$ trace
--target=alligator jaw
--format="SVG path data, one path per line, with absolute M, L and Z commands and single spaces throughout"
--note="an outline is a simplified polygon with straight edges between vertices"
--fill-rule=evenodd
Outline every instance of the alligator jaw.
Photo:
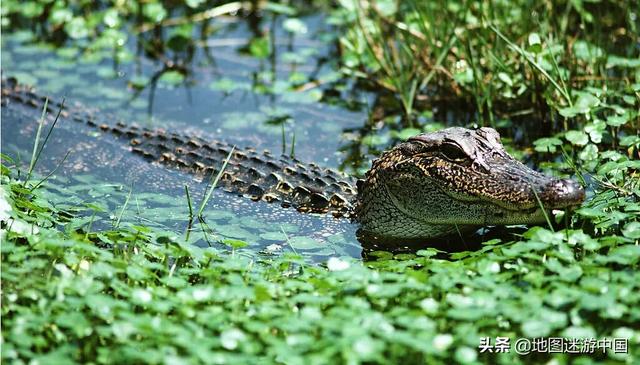
M 494 204 L 503 209 L 506 213 L 510 212 L 513 214 L 518 212 L 523 213 L 531 213 L 536 210 L 544 209 L 546 211 L 561 209 L 572 208 L 578 206 L 584 201 L 585 195 L 584 189 L 575 181 L 568 179 L 558 179 L 547 176 L 548 182 L 536 185 L 534 183 L 528 182 L 527 190 L 529 195 L 526 200 L 515 202 L 508 200 L 497 200 L 490 197 L 482 196 L 470 196 L 447 190 L 443 187 L 442 191 L 453 199 L 475 203 L 484 202 L 489 205 Z M 535 171 L 527 168 L 527 170 L 535 173 Z M 502 224 L 511 224 L 509 223 L 499 223 Z

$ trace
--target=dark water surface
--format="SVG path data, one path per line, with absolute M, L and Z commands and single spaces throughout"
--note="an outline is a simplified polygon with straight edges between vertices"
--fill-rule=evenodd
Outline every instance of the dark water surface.
M 365 111 L 350 110 L 321 101 L 328 85 L 340 77 L 329 61 L 335 57 L 331 40 L 325 40 L 329 30 L 319 16 L 302 18 L 308 31 L 296 34 L 284 31 L 281 20 L 267 19 L 258 25 L 262 30 L 267 27 L 276 50 L 274 58 L 258 59 L 242 53 L 253 34 L 256 21 L 228 20 L 215 24 L 221 29 L 209 38 L 199 40 L 187 62 L 174 55 L 174 61 L 154 59 L 138 52 L 134 36 L 125 44 L 134 56 L 116 63 L 113 56 L 82 51 L 73 44 L 58 48 L 34 42 L 34 34 L 26 31 L 4 32 L 2 39 L 2 69 L 4 77 L 17 77 L 21 82 L 33 85 L 38 92 L 59 99 L 65 95 L 68 105 L 78 102 L 116 116 L 124 122 L 217 138 L 239 146 L 290 153 L 293 145 L 296 157 L 303 161 L 313 161 L 324 167 L 338 168 L 346 158 L 339 150 L 348 141 L 350 129 L 360 127 L 367 118 Z M 62 120 L 52 137 L 37 170 L 42 175 L 53 170 L 69 150 L 73 151 L 48 185 L 51 200 L 58 206 L 86 217 L 94 229 L 119 224 L 142 224 L 166 230 L 168 235 L 185 235 L 189 215 L 183 185 L 189 185 L 197 207 L 206 187 L 191 176 L 147 163 L 127 151 L 116 138 L 75 127 L 71 122 Z M 205 217 L 209 232 L 197 223 L 188 239 L 195 244 L 225 247 L 215 241 L 241 240 L 248 243 L 248 253 L 268 249 L 277 252 L 294 250 L 316 260 L 335 255 L 361 257 L 361 248 L 355 237 L 356 225 L 327 216 L 302 214 L 293 210 L 216 191 L 206 209 Z M 28 161 L 35 134 L 33 113 L 3 110 L 2 151 Z M 185 76 L 166 65 L 185 63 Z M 299 85 L 293 90 L 292 84 L 305 78 L 321 81 Z M 19 122 L 20 128 L 8 127 L 8 120 Z M 171 188 L 158 189 L 159 184 L 171 182 Z M 82 148 L 83 143 L 91 145 L 92 152 Z M 92 218 L 97 205 L 101 210 Z

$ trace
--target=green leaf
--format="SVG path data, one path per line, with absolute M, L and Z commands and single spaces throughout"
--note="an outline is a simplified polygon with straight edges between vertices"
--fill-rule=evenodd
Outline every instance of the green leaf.
M 26 1 L 22 4 L 21 4 L 19 8 L 21 13 L 27 18 L 34 18 L 39 16 L 43 13 L 44 9 L 43 5 L 36 1 Z
M 587 144 L 589 140 L 589 138 L 587 134 L 582 131 L 577 131 L 573 130 L 565 133 L 565 138 L 574 145 L 583 146 Z
M 512 85 L 513 87 L 513 82 L 511 78 L 508 74 L 503 72 L 499 72 L 497 75 L 497 76 L 502 82 L 511 87 Z
M 55 8 L 51 13 L 49 17 L 50 22 L 55 25 L 60 25 L 68 22 L 72 20 L 73 19 L 73 15 L 72 11 L 67 8 Z
M 186 3 L 188 7 L 192 8 L 196 8 L 200 6 L 201 4 L 205 3 L 206 0 L 186 0 Z
M 622 57 L 615 55 L 609 55 L 607 58 L 607 62 L 606 67 L 609 68 L 617 67 L 628 68 L 636 68 L 634 69 L 640 68 L 640 57 L 632 58 L 628 58 Z
M 289 243 L 294 249 L 306 250 L 311 249 L 316 249 L 321 247 L 324 245 L 312 238 L 303 236 L 295 236 L 290 238 Z
M 585 161 L 589 161 L 596 160 L 598 157 L 598 148 L 595 144 L 589 143 L 589 144 L 585 146 L 583 150 L 579 152 L 578 156 L 581 160 Z
M 85 19 L 80 17 L 75 17 L 69 22 L 64 26 L 65 30 L 70 37 L 75 39 L 86 38 L 89 34 L 89 29 L 86 24 Z
M 398 133 L 392 133 L 394 137 L 399 139 L 402 140 L 406 140 L 421 133 L 421 130 L 416 128 L 404 128 Z
M 233 80 L 229 78 L 224 77 L 214 81 L 209 85 L 211 89 L 218 90 L 227 93 L 231 92 L 238 88 L 238 83 Z
M 268 57 L 271 53 L 270 42 L 268 37 L 260 37 L 252 39 L 249 45 L 249 50 L 251 55 L 259 59 L 264 59 Z
M 528 37 L 528 49 L 529 51 L 534 53 L 538 53 L 542 51 L 542 46 L 540 38 L 538 34 L 536 33 L 530 33 Z
M 184 76 L 181 72 L 177 71 L 165 71 L 159 79 L 159 81 L 172 85 L 177 85 L 183 82 L 185 77 Z
M 623 227 L 622 232 L 623 235 L 628 238 L 635 239 L 640 239 L 640 222 L 637 221 L 633 221 L 628 223 Z
M 610 251 L 607 258 L 607 261 L 619 263 L 619 264 L 630 265 L 637 263 L 640 259 L 640 246 L 634 245 L 626 245 L 619 247 L 617 247 Z M 628 230 L 628 232 L 635 236 L 637 233 L 635 226 Z
M 561 146 L 562 145 L 562 141 L 560 139 L 556 138 L 541 138 L 535 141 L 534 142 L 535 150 L 538 152 L 546 152 L 555 153 L 557 150 L 557 146 Z
M 291 33 L 298 34 L 303 34 L 307 33 L 308 30 L 306 24 L 299 19 L 297 18 L 288 18 L 290 19 L 286 19 L 283 23 L 283 28 L 287 31 Z
M 151 2 L 143 5 L 143 13 L 151 22 L 158 23 L 165 19 L 167 15 L 167 11 L 161 3 L 157 2 Z
M 567 328 L 562 332 L 562 336 L 566 338 L 596 338 L 597 336 L 595 331 L 590 327 L 571 326 Z
M 562 116 L 569 118 L 573 117 L 579 114 L 586 114 L 592 111 L 596 107 L 600 105 L 600 101 L 597 97 L 590 93 L 586 92 L 575 92 L 578 96 L 576 101 L 572 107 L 561 108 L 559 111 Z
M 628 115 L 624 114 L 625 115 L 614 115 L 607 117 L 606 124 L 614 127 L 618 127 L 623 125 L 627 123 L 629 119 Z
M 464 364 L 468 364 L 475 363 L 477 359 L 478 353 L 476 349 L 469 347 L 464 346 L 456 349 L 454 357 L 458 363 Z
M 136 280 L 142 280 L 146 278 L 147 274 L 144 269 L 138 266 L 134 265 L 129 265 L 126 270 L 127 274 L 131 279 Z
M 225 239 L 221 241 L 223 242 L 222 243 L 236 249 L 242 248 L 248 246 L 248 244 L 246 241 L 235 239 Z
M 270 1 L 264 5 L 264 10 L 272 12 L 277 14 L 281 14 L 289 16 L 294 16 L 297 12 L 295 8 L 287 5 Z
M 525 337 L 533 338 L 538 337 L 544 337 L 548 335 L 551 331 L 551 327 L 548 322 L 549 321 L 543 320 L 528 320 L 522 324 L 522 330 Z
M 603 49 L 588 42 L 583 40 L 579 40 L 574 43 L 573 47 L 576 57 L 580 59 L 585 61 L 590 62 L 601 57 L 604 53 Z
M 593 122 L 588 124 L 584 127 L 584 131 L 588 134 L 591 140 L 595 143 L 599 143 L 602 141 L 603 133 L 606 129 L 606 125 L 603 121 L 599 120 L 594 120 Z
M 587 113 L 592 109 L 600 105 L 600 100 L 595 96 L 589 93 L 583 92 L 578 92 L 578 98 L 574 105 L 579 110 L 583 113 Z
M 572 118 L 579 114 L 580 112 L 580 110 L 575 107 L 564 107 L 566 108 L 561 108 L 558 110 L 560 115 L 561 115 L 566 118 Z
M 111 9 L 106 10 L 103 17 L 103 21 L 106 26 L 110 28 L 114 28 L 119 26 L 120 24 L 120 20 L 118 12 L 116 9 L 111 8 Z

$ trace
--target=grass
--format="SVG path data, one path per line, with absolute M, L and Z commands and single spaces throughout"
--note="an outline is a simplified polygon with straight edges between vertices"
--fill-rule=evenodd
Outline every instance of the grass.
M 617 90 L 626 83 L 637 82 L 637 72 L 627 67 L 604 67 L 614 55 L 630 62 L 639 56 L 631 33 L 636 34 L 636 26 L 627 10 L 630 5 L 625 1 L 615 1 L 607 5 L 591 4 L 583 8 L 575 8 L 575 3 L 550 2 L 546 6 L 524 0 L 515 2 L 427 2 L 409 1 L 396 4 L 385 1 L 352 2 L 356 12 L 336 12 L 347 30 L 341 38 L 345 72 L 386 89 L 399 100 L 397 109 L 391 104 L 387 105 L 388 111 L 403 110 L 407 122 L 413 120 L 420 111 L 421 100 L 427 100 L 430 107 L 439 106 L 438 99 L 458 105 L 475 105 L 473 119 L 482 125 L 495 126 L 497 121 L 522 112 L 532 105 L 536 108 L 526 114 L 543 122 L 548 114 L 554 119 L 561 108 L 572 108 L 575 101 L 573 93 L 586 87 L 606 85 Z M 612 42 L 603 41 L 615 27 L 626 30 Z M 604 14 L 600 21 L 594 20 L 599 13 Z M 416 79 L 421 86 L 416 90 Z

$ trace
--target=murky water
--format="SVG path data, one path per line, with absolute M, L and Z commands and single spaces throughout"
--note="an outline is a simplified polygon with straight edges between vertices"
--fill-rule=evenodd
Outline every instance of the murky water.
M 336 167 L 341 160 L 340 154 L 336 152 L 343 143 L 342 132 L 362 125 L 366 118 L 366 112 L 354 112 L 318 101 L 323 96 L 323 85 L 298 87 L 306 91 L 290 91 L 291 79 L 298 75 L 312 75 L 321 80 L 340 77 L 325 61 L 331 56 L 332 44 L 316 39 L 326 30 L 320 18 L 305 18 L 310 30 L 306 34 L 291 36 L 281 29 L 281 22 L 272 30 L 276 56 L 271 60 L 259 60 L 241 52 L 251 37 L 250 25 L 241 21 L 221 25 L 225 28 L 210 38 L 199 42 L 189 62 L 182 60 L 174 63 L 186 63 L 188 77 L 175 81 L 176 73 L 172 71 L 160 74 L 165 66 L 162 61 L 149 59 L 142 54 L 127 62 L 114 64 L 113 57 L 105 56 L 100 60 L 96 54 L 84 53 L 73 47 L 60 49 L 34 44 L 30 33 L 3 34 L 3 71 L 6 76 L 13 75 L 36 86 L 39 91 L 77 101 L 118 115 L 129 121 L 135 121 L 154 126 L 166 126 L 173 129 L 196 128 L 234 143 L 254 146 L 282 152 L 283 128 L 278 122 L 284 121 L 284 134 L 287 154 L 291 149 L 292 138 L 295 133 L 295 154 L 302 160 L 320 162 L 329 167 Z M 132 81 L 147 81 L 141 91 L 130 87 Z M 128 46 L 135 53 L 135 39 L 130 39 Z M 296 57 L 300 63 L 286 62 Z M 152 80 L 159 75 L 158 81 L 154 84 Z
M 331 42 L 322 40 L 327 30 L 320 16 L 303 18 L 308 32 L 295 35 L 285 31 L 280 20 L 265 19 L 257 24 L 258 29 L 268 31 L 276 52 L 269 59 L 258 59 L 243 53 L 256 28 L 255 19 L 214 24 L 221 29 L 212 36 L 195 42 L 195 49 L 184 59 L 174 53 L 171 60 L 147 57 L 143 52 L 138 52 L 136 39 L 132 37 L 126 45 L 135 57 L 116 63 L 113 57 L 80 51 L 75 45 L 59 48 L 37 44 L 29 32 L 4 32 L 2 40 L 2 76 L 13 76 L 36 87 L 39 92 L 58 99 L 64 95 L 69 105 L 78 102 L 117 116 L 125 122 L 219 138 L 234 144 L 288 154 L 293 150 L 297 158 L 333 168 L 344 167 L 345 154 L 341 151 L 348 141 L 350 130 L 361 126 L 367 119 L 366 112 L 349 110 L 320 101 L 326 90 L 339 76 L 328 61 L 334 56 Z M 50 142 L 37 171 L 42 175 L 54 170 L 70 149 L 75 151 L 55 174 L 48 186 L 51 200 L 59 207 L 87 217 L 93 229 L 120 224 L 142 224 L 166 230 L 168 235 L 186 235 L 189 211 L 183 187 L 188 185 L 195 200 L 203 195 L 205 185 L 182 173 L 151 165 L 132 155 L 115 138 L 72 127 L 63 121 Z M 268 248 L 277 252 L 294 250 L 316 259 L 336 255 L 359 257 L 361 248 L 355 237 L 355 226 L 346 221 L 319 215 L 307 215 L 262 202 L 255 203 L 231 194 L 216 192 L 207 207 L 205 214 L 206 226 L 196 223 L 188 240 L 199 245 L 213 244 L 222 247 L 217 241 L 240 240 L 247 242 L 252 253 Z M 20 120 L 21 125 L 32 123 L 31 134 L 9 129 L 4 121 L 2 131 L 3 152 L 28 159 L 35 134 L 35 121 L 27 114 L 13 114 L 3 109 L 3 120 Z M 157 189 L 159 180 L 172 182 L 173 189 Z M 303 80 L 310 77 L 318 81 L 294 86 L 296 78 Z M 186 76 L 170 69 L 176 64 L 187 70 Z M 88 148 L 94 149 L 87 156 L 81 157 Z M 116 154 L 118 163 L 103 163 L 114 159 Z M 131 170 L 137 170 L 135 180 L 131 176 Z M 82 143 L 88 143 L 93 147 L 82 148 Z

